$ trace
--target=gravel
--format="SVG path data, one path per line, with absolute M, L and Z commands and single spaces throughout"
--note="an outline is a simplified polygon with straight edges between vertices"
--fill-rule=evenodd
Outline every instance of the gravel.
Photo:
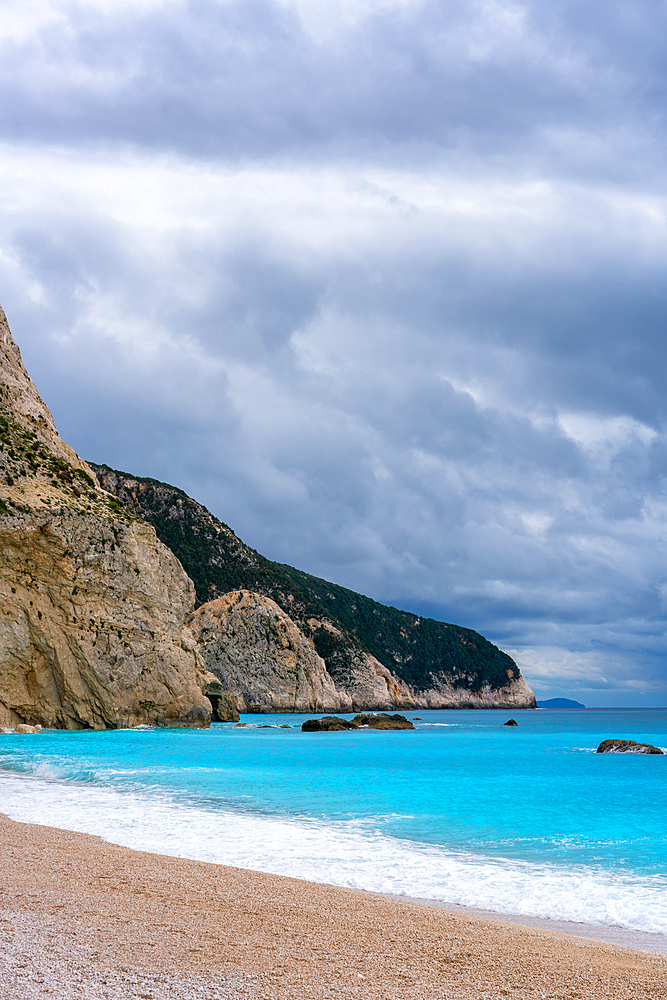
M 240 869 L 132 851 L 86 835 L 13 822 L 0 816 L 0 996 L 5 1000 L 29 998 L 192 1000 L 473 1000 L 567 1000 L 663 1000 L 667 995 L 667 965 L 663 956 L 481 918 L 411 902 Z

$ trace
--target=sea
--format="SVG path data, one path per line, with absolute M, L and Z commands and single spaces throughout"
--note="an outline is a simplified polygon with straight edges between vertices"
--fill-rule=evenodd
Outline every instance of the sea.
M 323 883 L 510 914 L 622 928 L 667 936 L 667 755 L 595 754 L 599 742 L 608 737 L 629 738 L 667 748 L 667 710 L 558 710 L 512 711 L 517 727 L 504 727 L 510 713 L 499 711 L 421 711 L 408 713 L 415 730 L 302 733 L 303 715 L 242 715 L 245 727 L 216 723 L 206 730 L 146 727 L 111 731 L 44 731 L 35 735 L 0 734 L 0 811 L 16 820 L 89 833 L 130 848 L 280 874 Z

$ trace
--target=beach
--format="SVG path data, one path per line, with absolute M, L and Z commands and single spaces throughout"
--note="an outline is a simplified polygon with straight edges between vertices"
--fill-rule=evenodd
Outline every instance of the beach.
M 667 993 L 667 964 L 663 956 L 398 899 L 197 861 L 151 854 L 114 845 L 92 836 L 0 818 L 2 856 L 0 990 L 7 1000 L 38 997 L 134 998 L 226 1000 L 230 998 L 360 998 L 391 1000 L 461 1000 L 484 998 L 663 998 Z

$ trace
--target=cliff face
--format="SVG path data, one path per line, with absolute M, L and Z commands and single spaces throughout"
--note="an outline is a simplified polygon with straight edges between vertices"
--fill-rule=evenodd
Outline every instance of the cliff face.
M 60 439 L 51 416 L 26 371 L 4 315 L 0 309 L 0 726 L 24 722 L 62 728 L 111 728 L 141 724 L 207 726 L 212 706 L 203 693 L 212 679 L 184 622 L 194 605 L 194 587 L 172 552 L 159 541 L 152 527 L 131 515 L 117 500 L 100 489 L 88 466 Z
M 322 659 L 290 618 L 270 599 L 244 590 L 231 592 L 198 608 L 187 621 L 199 645 L 207 667 L 220 681 L 226 694 L 240 712 L 261 712 L 282 711 L 289 712 L 350 711 L 352 704 L 350 697 L 337 691 Z
M 103 466 L 91 465 L 102 486 L 122 501 L 130 511 L 152 523 L 162 541 L 172 549 L 196 584 L 198 601 L 206 606 L 233 591 L 249 591 L 274 601 L 324 662 L 339 701 L 326 704 L 327 710 L 344 711 L 351 704 L 352 710 L 411 708 L 535 708 L 535 697 L 512 659 L 473 630 L 428 619 L 382 605 L 366 597 L 284 565 L 272 562 L 244 544 L 229 528 L 181 490 L 155 480 L 136 477 Z M 207 638 L 206 659 L 211 666 L 219 654 L 223 662 L 225 615 Z M 285 687 L 273 702 L 265 685 L 261 700 L 248 689 L 246 704 L 261 705 L 259 711 L 278 710 L 287 696 Z M 311 695 L 317 701 L 320 689 L 313 688 Z M 221 653 L 212 648 L 217 643 Z

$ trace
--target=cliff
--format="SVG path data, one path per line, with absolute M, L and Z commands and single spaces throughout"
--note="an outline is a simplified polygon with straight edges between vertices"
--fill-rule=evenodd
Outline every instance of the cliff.
M 207 726 L 211 716 L 211 705 L 203 692 L 212 680 L 184 620 L 194 607 L 195 588 L 171 550 L 159 541 L 153 528 L 127 511 L 117 500 L 100 488 L 89 467 L 60 439 L 51 415 L 25 369 L 3 312 L 0 308 L 0 726 L 24 723 L 63 728 L 112 728 L 142 724 Z
M 322 709 L 344 711 L 351 704 L 352 710 L 405 708 L 535 708 L 535 697 L 512 658 L 473 630 L 403 612 L 283 564 L 271 562 L 242 542 L 233 531 L 180 489 L 149 478 L 138 477 L 90 463 L 101 485 L 135 514 L 153 525 L 160 539 L 173 550 L 195 583 L 198 603 L 207 606 L 233 591 L 249 591 L 273 601 L 324 663 L 337 694 L 338 702 L 322 704 Z M 228 663 L 225 628 L 230 619 L 225 611 L 202 646 L 208 665 Z M 261 680 L 262 699 L 243 696 L 246 704 L 256 704 L 256 711 L 277 710 L 292 689 L 281 686 L 274 702 L 268 697 L 269 675 Z M 283 671 L 278 660 L 265 661 L 269 673 Z M 319 707 L 320 690 L 313 688 L 311 695 Z M 238 699 L 240 688 L 230 688 L 230 696 Z M 248 624 L 247 639 L 258 633 Z M 218 676 L 231 677 L 229 665 Z
M 344 706 L 322 659 L 291 619 L 272 600 L 244 590 L 231 592 L 202 606 L 188 618 L 187 623 L 196 638 L 208 669 L 219 679 L 226 694 L 240 712 L 282 711 L 287 712 L 307 712 L 333 710 L 350 710 L 352 702 L 350 696 L 343 696 Z

